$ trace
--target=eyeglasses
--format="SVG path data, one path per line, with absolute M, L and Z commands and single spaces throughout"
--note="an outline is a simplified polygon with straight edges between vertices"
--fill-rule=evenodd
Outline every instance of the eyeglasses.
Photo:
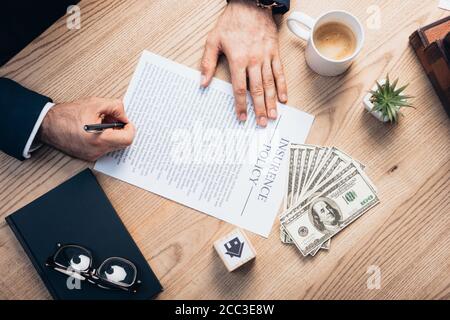
M 98 268 L 93 268 L 93 256 L 90 250 L 78 245 L 62 245 L 58 243 L 56 253 L 47 259 L 46 266 L 54 269 L 54 270 L 79 280 L 85 280 L 104 289 L 121 289 L 132 293 L 136 293 L 141 281 L 137 279 L 137 267 L 130 261 L 120 257 L 111 257 L 102 262 Z

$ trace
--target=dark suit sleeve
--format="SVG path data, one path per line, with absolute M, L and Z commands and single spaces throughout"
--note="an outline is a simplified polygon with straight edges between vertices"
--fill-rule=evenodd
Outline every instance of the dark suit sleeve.
M 0 78 L 0 114 L 1 118 L 0 133 L 0 150 L 18 159 L 23 160 L 23 151 L 28 140 L 43 108 L 51 99 L 30 90 L 7 78 Z
M 290 0 L 275 0 L 280 6 L 273 9 L 273 13 L 278 14 L 283 14 L 290 10 Z M 252 0 L 247 0 L 250 1 L 254 1 Z M 229 2 L 229 0 L 226 1 Z
M 273 13 L 279 14 L 283 14 L 290 10 L 290 0 L 278 0 L 276 1 L 283 6 L 279 7 L 273 9 Z

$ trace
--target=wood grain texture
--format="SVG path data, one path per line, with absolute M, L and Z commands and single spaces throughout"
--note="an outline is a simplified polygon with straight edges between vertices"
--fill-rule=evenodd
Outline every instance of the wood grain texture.
M 268 240 L 248 234 L 258 254 L 255 262 L 229 274 L 213 248 L 214 241 L 233 230 L 231 225 L 101 174 L 97 177 L 112 203 L 165 288 L 159 298 L 292 299 L 341 298 L 450 299 L 450 184 L 450 138 L 449 121 L 408 42 L 409 35 L 417 28 L 445 16 L 446 12 L 437 8 L 436 1 L 409 0 L 405 1 L 301 0 L 301 9 L 314 17 L 329 9 L 343 9 L 353 12 L 367 26 L 371 5 L 377 5 L 381 11 L 380 29 L 367 28 L 366 44 L 357 61 L 345 75 L 335 78 L 323 78 L 309 70 L 304 61 L 304 44 L 288 32 L 284 16 L 280 22 L 280 45 L 289 88 L 289 104 L 317 116 L 308 143 L 338 146 L 367 165 L 369 175 L 380 190 L 381 203 L 334 238 L 330 252 L 320 252 L 315 258 L 303 258 L 295 248 L 279 243 L 277 222 Z M 82 0 L 82 26 L 81 30 L 68 30 L 62 18 L 0 70 L 0 75 L 9 77 L 60 102 L 89 96 L 123 97 L 141 52 L 146 49 L 191 67 L 198 68 L 206 36 L 225 6 L 225 0 L 165 1 L 125 0 Z M 68 157 L 46 146 L 34 154 L 31 160 L 19 162 L 0 152 L 0 299 L 49 299 L 49 295 L 5 221 L 5 217 L 58 185 L 91 164 Z M 373 83 L 388 72 L 411 84 L 407 91 L 416 97 L 414 103 L 417 109 L 406 110 L 398 126 L 384 125 L 363 111 L 362 98 Z M 380 267 L 382 276 L 381 290 L 367 289 L 368 268 L 371 264 Z M 217 76 L 229 81 L 226 62 L 222 60 Z

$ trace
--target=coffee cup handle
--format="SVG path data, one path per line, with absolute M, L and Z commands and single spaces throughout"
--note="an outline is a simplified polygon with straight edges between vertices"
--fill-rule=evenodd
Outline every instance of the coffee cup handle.
M 287 24 L 289 29 L 297 36 L 306 41 L 308 41 L 311 35 L 311 32 L 313 28 L 315 23 L 315 19 L 301 12 L 293 12 L 287 19 Z M 301 27 L 300 24 L 304 25 L 306 28 Z

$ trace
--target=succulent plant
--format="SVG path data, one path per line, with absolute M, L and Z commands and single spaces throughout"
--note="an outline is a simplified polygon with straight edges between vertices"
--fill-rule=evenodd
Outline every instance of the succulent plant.
M 392 123 L 396 123 L 398 120 L 398 116 L 401 108 L 410 107 L 414 107 L 407 100 L 413 97 L 406 95 L 402 94 L 408 85 L 408 84 L 401 87 L 397 89 L 398 77 L 392 84 L 389 79 L 389 75 L 387 75 L 385 82 L 381 85 L 377 80 L 377 89 L 369 91 L 371 95 L 370 102 L 374 105 L 371 111 L 374 112 L 380 111 L 379 112 Z

